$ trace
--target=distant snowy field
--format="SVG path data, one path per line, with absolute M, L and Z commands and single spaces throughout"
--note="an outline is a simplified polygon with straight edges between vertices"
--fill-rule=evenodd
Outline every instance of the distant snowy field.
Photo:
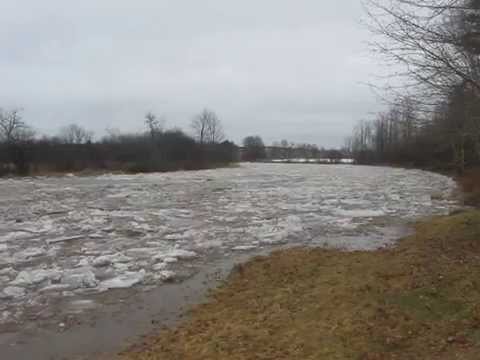
M 371 250 L 391 244 L 396 234 L 388 230 L 393 226 L 427 215 L 447 213 L 454 205 L 447 197 L 455 185 L 449 178 L 422 171 L 372 167 L 269 164 L 243 164 L 240 168 L 195 172 L 126 176 L 74 177 L 11 179 L 0 180 L 0 324 L 22 322 L 26 312 L 42 312 L 55 299 L 71 298 L 71 304 L 88 309 L 90 296 L 113 289 L 160 284 L 165 281 L 180 278 L 212 258 L 284 244 L 296 244 L 338 247 L 350 250 Z

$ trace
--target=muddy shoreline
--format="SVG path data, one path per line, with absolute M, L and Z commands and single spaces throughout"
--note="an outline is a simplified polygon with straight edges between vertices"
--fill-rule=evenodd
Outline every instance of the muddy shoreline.
M 97 358 L 114 358 L 115 354 L 139 342 L 143 336 L 147 336 L 160 328 L 172 326 L 178 322 L 192 306 L 197 305 L 205 300 L 209 290 L 216 288 L 219 284 L 227 278 L 236 264 L 244 263 L 255 256 L 267 255 L 271 250 L 266 250 L 252 254 L 243 254 L 209 264 L 193 276 L 181 282 L 165 284 L 142 292 L 137 292 L 119 303 L 115 301 L 120 292 L 108 294 L 112 299 L 112 304 L 95 309 L 90 313 L 82 315 L 80 323 L 73 324 L 68 328 L 58 327 L 51 329 L 37 329 L 34 334 L 27 330 L 20 333 L 8 333 L 0 334 L 0 352 L 4 360 L 23 360 L 30 359 L 34 353 L 36 360 L 58 360 L 62 359 L 83 360 Z
M 258 257 L 266 257 L 274 252 L 296 248 L 314 248 L 326 246 L 321 244 L 310 246 L 294 244 L 287 244 L 280 246 L 272 246 L 250 252 L 241 253 L 202 264 L 199 271 L 190 277 L 144 289 L 140 287 L 109 292 L 93 298 L 94 303 L 102 305 L 78 313 L 75 317 L 67 317 L 63 323 L 56 317 L 38 327 L 27 328 L 19 332 L 5 332 L 0 334 L 0 352 L 7 360 L 27 360 L 35 353 L 35 360 L 115 360 L 123 351 L 136 351 L 141 349 L 143 343 L 163 329 L 172 328 L 180 324 L 189 311 L 199 305 L 209 300 L 208 295 L 226 281 L 236 266 L 246 264 Z M 412 234 L 413 228 L 406 223 L 385 229 L 385 236 L 401 238 Z M 56 306 L 59 311 L 64 310 L 66 304 L 61 303 Z M 342 239 L 335 239 L 332 243 L 338 243 Z

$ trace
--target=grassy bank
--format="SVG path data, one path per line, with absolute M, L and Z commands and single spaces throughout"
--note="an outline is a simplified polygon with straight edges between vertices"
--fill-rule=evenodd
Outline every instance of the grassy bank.
M 256 259 L 234 271 L 226 284 L 214 292 L 209 303 L 195 308 L 188 320 L 176 329 L 165 331 L 147 341 L 145 345 L 123 354 L 124 358 L 132 360 L 175 359 L 360 359 L 477 359 L 480 352 L 480 211 L 474 210 L 452 216 L 435 218 L 418 224 L 416 235 L 402 240 L 397 248 L 373 253 L 364 252 L 346 253 L 316 249 L 300 249 L 278 252 L 269 257 Z

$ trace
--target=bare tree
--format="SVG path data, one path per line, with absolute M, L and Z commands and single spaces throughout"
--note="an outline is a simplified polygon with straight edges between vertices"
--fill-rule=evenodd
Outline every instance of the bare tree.
M 21 109 L 15 109 L 8 111 L 6 111 L 0 108 L 0 140 L 5 142 L 11 144 L 31 139 L 34 135 L 33 131 L 23 120 L 21 114 Z
M 263 140 L 260 136 L 247 136 L 243 141 L 244 152 L 242 156 L 244 161 L 256 161 L 264 159 L 267 157 L 265 146 Z
M 71 144 L 83 144 L 91 142 L 93 138 L 93 132 L 87 130 L 80 126 L 76 124 L 71 124 L 61 129 L 59 137 L 64 143 Z
M 191 125 L 191 126 L 193 133 L 194 138 L 201 144 L 204 144 L 206 140 L 207 135 L 208 121 L 208 115 L 203 112 L 203 113 L 197 116 L 192 120 Z
M 202 113 L 198 115 L 192 120 L 191 126 L 195 139 L 201 144 L 214 144 L 219 143 L 225 140 L 225 136 L 221 122 L 216 114 L 212 110 L 204 109 Z
M 365 0 L 370 21 L 369 25 L 374 34 L 378 35 L 377 40 L 372 43 L 374 50 L 383 55 L 389 63 L 403 66 L 404 70 L 399 73 L 404 79 L 403 86 L 405 91 L 416 92 L 416 101 L 428 105 L 421 110 L 431 113 L 426 123 L 418 124 L 418 108 L 414 111 L 413 101 L 404 102 L 400 108 L 401 114 L 395 113 L 399 108 L 392 109 L 389 114 L 399 119 L 387 122 L 389 126 L 395 126 L 387 131 L 390 136 L 402 136 L 401 143 L 405 145 L 411 142 L 420 125 L 424 127 L 431 125 L 435 132 L 441 132 L 436 139 L 451 145 L 451 149 L 457 169 L 462 172 L 466 163 L 465 147 L 472 143 L 480 159 L 480 0 Z M 376 124 L 383 126 L 384 121 Z
M 207 139 L 211 144 L 219 143 L 225 140 L 225 136 L 222 124 L 221 123 L 217 116 L 213 116 L 209 124 L 208 135 Z
M 145 116 L 145 123 L 152 139 L 153 140 L 156 136 L 158 134 L 162 133 L 165 121 L 162 119 L 158 119 L 156 115 L 152 112 L 148 112 Z
M 480 28 L 478 0 L 365 0 L 367 12 L 369 17 L 369 26 L 373 33 L 379 36 L 372 43 L 374 50 L 384 56 L 389 63 L 403 65 L 404 71 L 396 72 L 407 79 L 406 85 L 422 90 L 427 96 L 438 95 L 444 96 L 449 93 L 452 88 L 460 83 L 466 83 L 480 91 Z

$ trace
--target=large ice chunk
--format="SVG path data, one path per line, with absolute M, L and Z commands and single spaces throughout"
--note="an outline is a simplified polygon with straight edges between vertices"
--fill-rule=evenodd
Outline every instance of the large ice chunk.
M 118 254 L 107 255 L 103 255 L 98 257 L 93 260 L 92 265 L 96 267 L 103 267 L 111 265 L 117 263 L 124 263 L 128 262 L 132 260 L 132 258 L 120 253 L 116 253 Z
M 50 280 L 56 280 L 60 279 L 61 274 L 58 270 L 54 269 L 33 269 L 29 270 L 24 270 L 19 273 L 18 274 L 15 280 L 10 283 L 11 285 L 28 286 L 39 284 L 45 281 Z
M 108 280 L 103 281 L 100 285 L 101 288 L 106 290 L 110 289 L 114 289 L 129 288 L 143 281 L 145 277 L 146 273 L 144 269 L 140 270 L 142 271 L 136 272 L 127 272 L 116 277 Z
M 385 212 L 381 210 L 363 209 L 354 209 L 350 210 L 338 209 L 334 212 L 338 215 L 346 217 L 359 218 L 379 217 L 385 215 Z
M 76 235 L 78 236 L 62 237 L 50 239 L 46 240 L 47 244 L 52 244 L 57 243 L 66 242 L 83 239 L 90 237 L 87 235 Z
M 168 262 L 174 262 L 168 259 L 176 259 L 185 260 L 192 259 L 198 257 L 198 254 L 192 251 L 185 250 L 181 249 L 174 249 L 169 251 L 168 251 L 154 256 L 153 259 L 157 261 L 160 260 Z
M 99 283 L 95 275 L 90 267 L 84 267 L 65 271 L 62 276 L 61 281 L 63 284 L 67 284 L 76 289 L 81 288 L 95 288 Z
M 172 271 L 165 270 L 161 271 L 155 277 L 163 281 L 170 281 L 174 279 L 176 275 L 176 273 Z
M 6 287 L 0 295 L 0 298 L 12 298 L 16 299 L 24 297 L 26 292 L 24 287 L 8 286 L 10 287 Z
M 14 259 L 18 261 L 26 261 L 39 256 L 43 255 L 48 251 L 43 247 L 32 247 L 23 250 L 15 254 L 14 255 Z

